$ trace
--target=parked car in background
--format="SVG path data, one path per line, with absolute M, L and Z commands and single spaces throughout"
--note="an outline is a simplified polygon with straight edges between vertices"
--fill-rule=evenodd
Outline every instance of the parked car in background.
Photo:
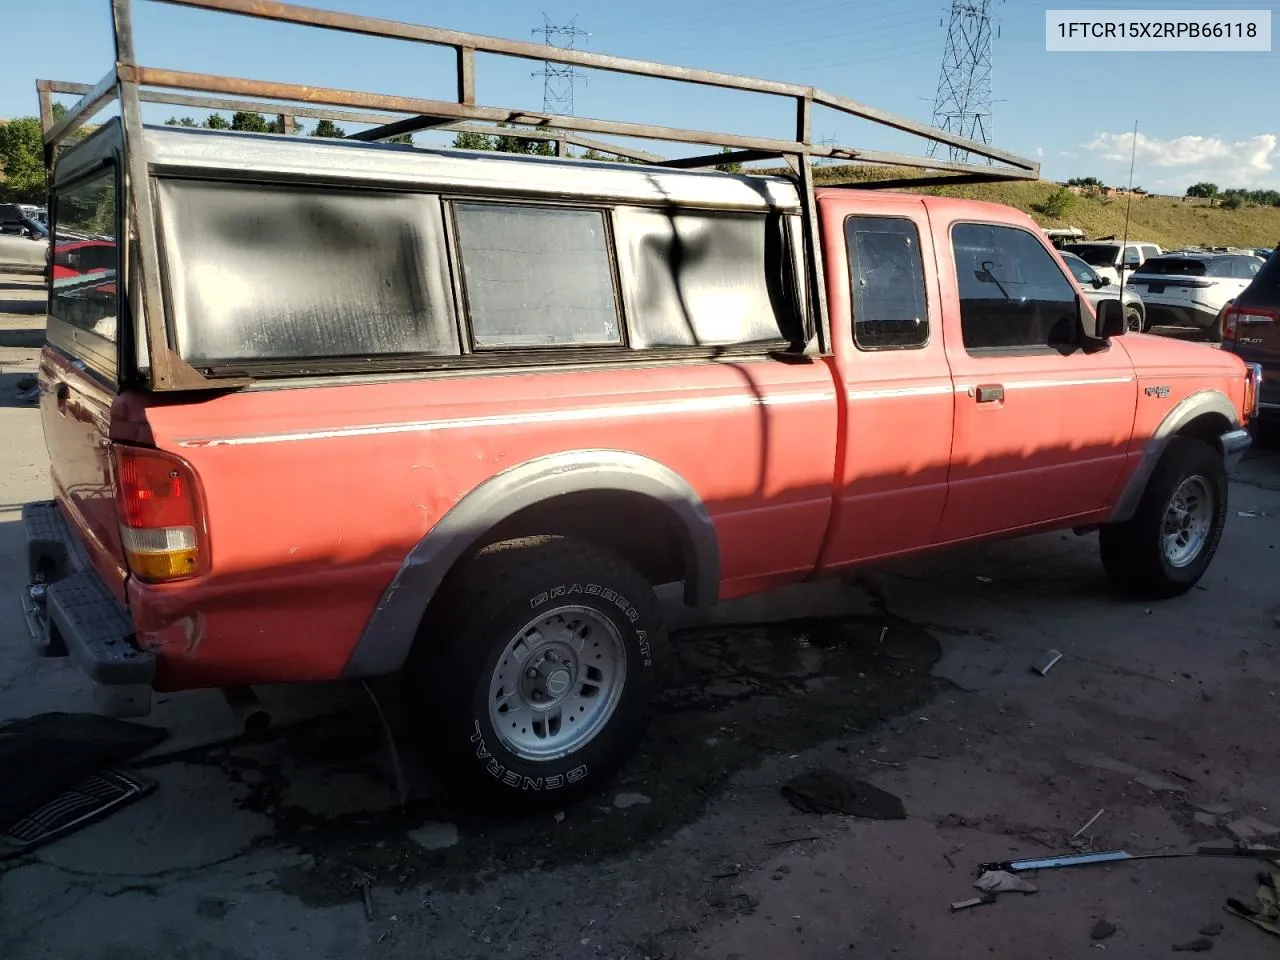
M 1210 253 L 1168 254 L 1148 261 L 1131 277 L 1128 286 L 1143 299 L 1150 324 L 1198 329 L 1215 342 L 1223 339 L 1223 309 L 1248 286 L 1264 263 L 1260 258 L 1249 255 Z
M 1224 312 L 1222 349 L 1234 353 L 1247 362 L 1259 364 L 1262 368 L 1259 409 L 1264 418 L 1272 422 L 1280 421 L 1280 248 L 1273 253 L 1242 292 L 1238 294 Z
M 1109 279 L 1101 276 L 1090 266 L 1076 255 L 1060 250 L 1059 255 L 1076 280 L 1086 298 L 1093 305 L 1095 312 L 1103 300 L 1115 298 L 1119 295 L 1123 305 L 1126 325 L 1129 330 L 1135 332 L 1146 332 L 1149 326 L 1146 320 L 1145 308 L 1140 297 L 1128 286 L 1119 286 Z
M 20 209 L 26 217 L 42 224 L 47 224 L 47 211 L 45 207 L 41 206 L 26 204 L 19 204 Z
M 1101 276 L 1111 280 L 1114 284 L 1123 285 L 1123 275 L 1134 271 L 1150 258 L 1161 255 L 1163 251 L 1159 245 L 1143 241 L 1130 241 L 1123 243 L 1116 241 L 1091 241 L 1093 242 L 1067 244 L 1062 249 L 1081 258 Z
M 0 204 L 0 234 L 20 234 L 26 232 L 25 215 L 18 204 Z

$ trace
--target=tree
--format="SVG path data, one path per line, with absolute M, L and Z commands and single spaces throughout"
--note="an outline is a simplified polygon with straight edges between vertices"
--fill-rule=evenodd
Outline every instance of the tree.
M 231 125 L 221 114 L 213 113 L 208 116 L 203 123 L 203 127 L 207 129 L 218 130 L 222 130 L 231 129 Z
M 473 151 L 491 151 L 497 149 L 493 138 L 487 135 L 475 132 L 459 132 L 454 139 L 452 145 L 454 149 Z
M 1082 177 L 1072 178 L 1067 181 L 1067 186 L 1072 186 L 1089 189 L 1095 189 L 1099 190 L 1103 189 L 1105 185 L 1098 178 L 1090 176 L 1091 177 Z
M 310 135 L 313 137 L 326 138 L 344 138 L 346 135 L 345 131 L 328 119 L 322 119 L 317 122 L 316 126 Z
M 513 135 L 503 134 L 496 137 L 495 150 L 499 152 L 528 155 L 555 156 L 555 147 L 553 141 L 534 138 L 525 138 Z M 499 126 L 506 127 L 509 125 L 504 123 Z
M 1216 184 L 1209 182 L 1200 182 L 1188 187 L 1185 196 L 1195 198 L 1213 199 L 1219 195 L 1219 189 Z
M 743 165 L 739 162 L 726 162 L 728 163 L 717 164 L 715 169 L 721 172 L 736 174 L 741 174 L 743 171 Z M 722 154 L 729 154 L 733 152 L 729 147 L 724 147 L 720 150 Z
M 21 117 L 0 125 L 0 167 L 4 174 L 4 180 L 0 184 L 0 200 L 23 203 L 41 203 L 45 200 L 46 186 L 43 155 L 43 138 L 39 120 L 34 117 Z
M 195 128 L 199 126 L 195 120 L 189 116 L 180 118 L 171 117 L 165 121 L 165 125 L 189 128 Z
M 265 133 L 272 132 L 271 127 L 262 115 L 256 112 L 238 111 L 233 116 L 231 123 L 231 130 L 258 133 Z
M 389 138 L 383 142 L 413 145 L 413 138 L 412 134 L 407 133 Z
M 1239 191 L 1228 191 L 1223 197 L 1219 204 L 1223 209 L 1234 210 L 1241 208 L 1245 203 L 1245 199 Z
M 1047 196 L 1044 201 L 1034 207 L 1039 213 L 1054 219 L 1063 219 L 1074 205 L 1076 198 L 1067 188 L 1062 187 Z

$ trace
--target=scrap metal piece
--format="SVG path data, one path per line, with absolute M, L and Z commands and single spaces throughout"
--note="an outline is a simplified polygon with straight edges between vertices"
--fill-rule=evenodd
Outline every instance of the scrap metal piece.
M 93 774 L 21 818 L 0 835 L 0 858 L 27 852 L 77 830 L 108 815 L 117 809 L 153 791 L 157 781 L 132 771 L 113 769 Z
M 1040 675 L 1044 676 L 1063 658 L 1063 654 L 1056 650 L 1050 650 L 1045 655 L 1043 659 L 1033 666 L 1033 670 Z
M 1001 871 L 1014 873 L 1032 870 L 1056 868 L 1134 859 L 1131 855 L 1122 850 L 1028 859 L 981 864 L 980 872 Z

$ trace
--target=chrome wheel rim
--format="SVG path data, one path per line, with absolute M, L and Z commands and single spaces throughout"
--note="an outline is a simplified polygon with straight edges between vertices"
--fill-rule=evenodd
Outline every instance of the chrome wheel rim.
M 1126 323 L 1129 331 L 1141 333 L 1143 324 L 1141 315 L 1135 310 L 1128 310 L 1126 313 Z
M 608 618 L 589 606 L 561 606 L 530 621 L 507 643 L 495 665 L 488 690 L 488 717 L 497 737 L 505 748 L 522 759 L 542 762 L 558 759 L 578 751 L 599 734 L 615 710 L 626 681 L 626 647 L 618 630 Z
M 1183 480 L 1173 493 L 1165 514 L 1163 526 L 1163 541 L 1166 560 L 1172 567 L 1185 567 L 1198 557 L 1207 541 L 1213 514 L 1213 498 L 1211 486 L 1204 477 L 1192 476 Z

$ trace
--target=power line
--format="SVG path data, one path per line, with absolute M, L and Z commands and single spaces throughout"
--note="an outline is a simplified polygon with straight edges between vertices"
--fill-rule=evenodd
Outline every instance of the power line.
M 990 144 L 992 112 L 992 0 L 952 0 L 949 24 L 931 122 L 934 127 L 986 144 Z M 970 160 L 968 151 L 948 145 L 949 160 L 962 162 Z M 929 156 L 936 156 L 940 143 L 932 141 L 929 148 Z
M 580 77 L 585 81 L 586 75 L 569 65 L 544 61 L 543 69 L 531 76 L 542 77 L 544 81 L 543 110 L 545 114 L 572 116 L 574 112 L 574 87 L 576 79 Z M 551 23 L 550 18 L 544 13 L 544 25 L 531 30 L 534 36 L 541 35 L 546 45 L 564 49 L 575 49 L 579 40 L 584 40 L 591 35 L 576 26 L 576 15 L 568 23 L 559 25 Z

